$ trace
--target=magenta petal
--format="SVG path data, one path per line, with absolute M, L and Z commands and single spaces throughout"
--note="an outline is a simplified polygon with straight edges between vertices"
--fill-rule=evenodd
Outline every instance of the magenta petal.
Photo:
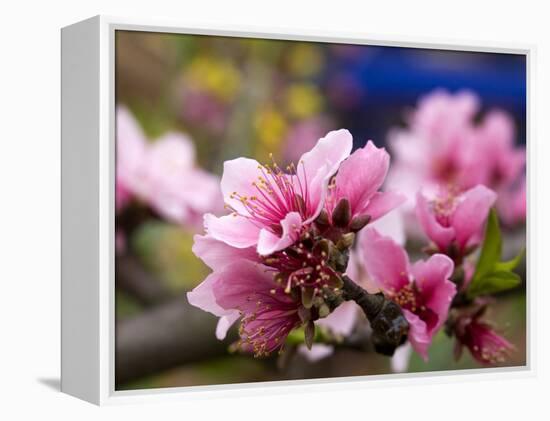
M 219 218 L 211 214 L 204 215 L 204 223 L 206 232 L 213 238 L 222 241 L 231 246 L 239 248 L 246 248 L 256 245 L 260 229 L 247 219 L 241 216 L 227 215 Z
M 259 234 L 257 249 L 258 254 L 265 256 L 281 250 L 289 246 L 295 242 L 299 236 L 302 224 L 302 220 L 299 213 L 295 212 L 291 212 L 281 221 L 282 233 L 280 237 L 279 237 L 267 229 L 262 229 Z
M 221 183 L 221 188 L 225 202 L 232 207 L 238 212 L 248 216 L 248 212 L 239 199 L 233 196 L 235 193 L 241 197 L 250 197 L 258 194 L 258 191 L 252 183 L 258 181 L 258 178 L 261 174 L 260 165 L 256 160 L 245 158 L 238 158 L 224 162 L 224 168 Z
M 360 211 L 361 214 L 366 214 L 371 216 L 370 222 L 375 221 L 402 204 L 407 200 L 405 195 L 391 191 L 386 192 L 377 192 L 373 195 L 365 209 Z
M 455 211 L 451 219 L 451 223 L 456 233 L 456 239 L 459 247 L 462 249 L 469 245 L 469 240 L 473 237 L 480 234 L 491 207 L 494 204 L 497 197 L 496 193 L 481 184 L 464 193 L 461 201 L 457 206 Z
M 367 145 L 363 148 L 357 150 L 347 159 L 342 163 L 336 176 L 336 204 L 340 198 L 347 198 L 350 202 L 353 216 L 361 213 L 368 204 L 370 199 L 381 186 L 386 176 L 389 166 L 389 155 L 384 148 L 378 148 L 369 140 Z
M 212 285 L 213 293 L 216 299 L 216 303 L 222 308 L 228 310 L 237 310 L 247 313 L 254 313 L 257 308 L 257 299 L 252 299 L 252 297 L 263 296 L 267 299 L 277 298 L 291 302 L 292 298 L 284 294 L 280 297 L 271 297 L 270 290 L 276 286 L 272 277 L 272 272 L 268 271 L 266 267 L 249 261 L 235 261 L 218 271 Z
M 213 270 L 220 269 L 226 265 L 238 259 L 242 259 L 254 261 L 259 259 L 259 258 L 254 247 L 244 248 L 236 248 L 231 246 L 208 235 L 195 235 L 192 250 L 194 254 L 198 257 Z
M 360 255 L 364 262 L 365 268 L 369 276 L 375 281 L 379 288 L 388 293 L 398 291 L 404 286 L 409 284 L 409 261 L 405 250 L 390 238 L 381 236 L 374 228 L 366 228 L 364 233 L 360 238 Z
M 409 331 L 408 338 L 414 350 L 426 361 L 428 360 L 428 349 L 431 343 L 431 338 L 428 333 L 426 323 L 422 320 L 415 314 L 409 311 L 410 310 L 402 309 L 403 313 L 409 324 Z
M 427 307 L 438 315 L 438 320 L 436 325 L 432 327 L 429 333 L 431 335 L 437 331 L 446 320 L 451 303 L 456 293 L 456 285 L 449 280 L 454 270 L 454 262 L 448 257 L 441 254 L 435 254 L 426 261 L 419 261 L 413 264 L 411 268 L 411 272 Z
M 451 243 L 455 236 L 455 230 L 451 227 L 443 227 L 437 220 L 428 201 L 420 191 L 417 194 L 416 215 L 419 222 L 428 238 L 438 246 L 440 250 L 445 251 Z
M 314 148 L 302 156 L 296 170 L 301 184 L 308 187 L 309 204 L 311 208 L 312 219 L 316 218 L 323 207 L 330 179 L 337 171 L 342 161 L 348 157 L 351 151 L 353 144 L 353 140 L 351 134 L 345 129 L 335 131 L 331 131 L 324 137 L 319 140 Z

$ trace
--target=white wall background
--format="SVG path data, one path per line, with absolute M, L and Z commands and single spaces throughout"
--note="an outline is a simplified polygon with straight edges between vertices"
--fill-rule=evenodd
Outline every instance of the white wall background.
M 341 0 L 328 3 L 291 0 L 260 1 L 239 1 L 98 0 L 93 1 L 19 1 L 2 5 L 0 65 L 0 148 L 1 217 L 0 244 L 0 280 L 2 284 L 0 300 L 0 420 L 32 419 L 123 420 L 206 419 L 296 419 L 307 417 L 314 420 L 359 419 L 461 419 L 542 419 L 548 416 L 549 367 L 550 297 L 547 242 L 544 237 L 549 235 L 548 166 L 550 137 L 548 104 L 550 67 L 549 13 L 543 9 L 545 2 L 518 1 L 508 6 L 504 1 L 363 1 Z M 531 220 L 537 239 L 530 282 L 536 283 L 537 311 L 534 330 L 538 375 L 534 378 L 504 381 L 468 382 L 401 387 L 357 388 L 333 393 L 301 394 L 178 403 L 98 408 L 61 394 L 46 384 L 56 384 L 59 374 L 59 334 L 60 278 L 59 262 L 60 142 L 59 137 L 60 27 L 99 13 L 126 16 L 166 18 L 184 23 L 226 23 L 285 28 L 360 32 L 388 37 L 428 38 L 433 40 L 488 41 L 536 44 L 538 49 L 535 65 L 533 128 L 532 139 L 536 145 L 535 167 L 537 220 Z

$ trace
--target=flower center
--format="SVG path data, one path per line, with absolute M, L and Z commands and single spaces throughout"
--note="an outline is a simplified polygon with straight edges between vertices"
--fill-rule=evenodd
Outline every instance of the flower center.
M 324 299 L 329 299 L 331 294 L 338 293 L 341 283 L 341 279 L 329 263 L 329 256 L 326 247 L 326 240 L 322 242 L 315 241 L 309 232 L 305 232 L 300 241 L 282 251 L 275 253 L 264 259 L 264 263 L 273 270 L 275 282 L 278 286 L 271 291 L 274 295 L 280 291 L 301 298 L 302 304 L 307 308 L 311 307 L 313 301 L 317 297 Z
M 284 219 L 289 212 L 298 212 L 304 221 L 311 216 L 312 208 L 307 186 L 307 179 L 304 164 L 300 163 L 302 177 L 298 176 L 296 166 L 292 163 L 286 167 L 287 172 L 282 171 L 271 155 L 272 163 L 258 166 L 259 177 L 251 183 L 255 190 L 255 194 L 249 196 L 234 192 L 230 195 L 231 199 L 240 201 L 246 212 L 245 214 L 240 213 L 231 206 L 226 205 L 233 213 L 247 218 L 260 227 L 267 227 L 279 235 L 281 230 L 280 221 Z
M 428 329 L 433 328 L 438 322 L 438 315 L 425 305 L 425 298 L 422 294 L 422 292 L 415 282 L 411 282 L 396 292 L 390 293 L 390 298 L 401 307 L 414 313 L 420 317 L 426 324 Z
M 449 187 L 444 193 L 434 199 L 431 203 L 432 209 L 439 224 L 445 227 L 449 227 L 451 224 L 451 219 L 456 209 L 458 202 L 458 196 L 455 188 Z

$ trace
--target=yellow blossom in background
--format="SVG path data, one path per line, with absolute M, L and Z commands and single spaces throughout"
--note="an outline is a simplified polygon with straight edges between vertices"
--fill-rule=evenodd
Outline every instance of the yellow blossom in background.
M 311 44 L 301 43 L 296 43 L 290 50 L 288 55 L 287 62 L 288 70 L 293 76 L 300 77 L 309 77 L 319 73 L 324 64 L 324 57 L 322 52 L 319 47 Z
M 295 118 L 300 119 L 306 118 L 318 113 L 321 109 L 322 105 L 322 97 L 318 89 L 313 84 L 301 83 L 299 84 L 295 84 L 290 86 L 285 93 L 285 105 L 289 115 Z
M 199 56 L 192 61 L 187 70 L 186 76 L 191 86 L 199 86 L 208 91 L 222 101 L 228 102 L 234 98 L 238 91 L 240 86 L 241 80 L 240 72 L 230 61 L 208 56 Z
M 288 129 L 288 125 L 285 117 L 272 106 L 267 106 L 257 113 L 254 120 L 254 127 L 258 141 L 257 148 L 257 156 L 264 156 L 268 153 L 272 152 L 277 155 L 285 137 Z

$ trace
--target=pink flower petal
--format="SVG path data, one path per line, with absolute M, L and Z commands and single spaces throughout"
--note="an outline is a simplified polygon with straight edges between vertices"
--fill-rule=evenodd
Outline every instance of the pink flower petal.
M 462 249 L 469 245 L 469 240 L 474 236 L 480 234 L 490 209 L 495 202 L 497 197 L 496 193 L 481 184 L 464 193 L 462 200 L 457 206 L 455 211 L 451 219 L 451 224 L 456 233 L 456 239 L 459 247 Z
M 409 277 L 409 260 L 405 250 L 396 243 L 391 238 L 381 236 L 374 228 L 366 228 L 364 234 L 360 238 L 360 252 L 364 262 L 365 268 L 368 274 L 384 292 L 394 292 L 399 290 L 410 282 Z
M 261 174 L 260 165 L 256 160 L 245 158 L 238 158 L 225 162 L 221 183 L 221 188 L 224 199 L 226 203 L 234 208 L 238 212 L 248 216 L 248 212 L 240 200 L 236 197 L 231 197 L 236 193 L 241 197 L 245 196 L 250 197 L 258 194 L 258 191 L 252 183 L 258 181 L 258 178 Z
M 405 344 L 397 348 L 391 360 L 391 366 L 392 372 L 397 373 L 401 373 L 407 371 L 412 350 L 410 343 L 405 343 Z
M 226 338 L 227 332 L 232 325 L 238 320 L 240 316 L 239 312 L 235 310 L 229 314 L 221 317 L 218 322 L 216 329 L 216 336 L 218 340 L 222 340 Z
M 353 216 L 363 213 L 371 198 L 379 189 L 384 181 L 389 167 L 389 155 L 384 148 L 378 148 L 369 140 L 366 146 L 357 150 L 347 159 L 341 164 L 336 177 L 336 193 L 335 204 L 342 198 L 347 198 L 350 202 L 352 213 Z
M 422 320 L 415 314 L 409 311 L 410 310 L 403 309 L 403 314 L 407 320 L 409 324 L 409 331 L 408 338 L 414 350 L 426 361 L 428 360 L 428 349 L 431 343 L 431 338 L 428 334 L 427 330 L 426 323 Z
M 116 144 L 117 156 L 116 171 L 117 183 L 122 184 L 123 188 L 134 194 L 139 193 L 135 191 L 136 187 L 139 183 L 140 171 L 145 155 L 147 145 L 145 136 L 138 123 L 127 108 L 119 106 L 116 113 Z
M 187 293 L 187 299 L 190 304 L 203 310 L 211 313 L 219 317 L 233 313 L 223 308 L 217 303 L 213 290 L 213 286 L 220 276 L 220 274 L 215 272 L 204 278 L 206 279 L 202 282 L 191 291 Z
M 231 246 L 238 248 L 245 248 L 257 245 L 260 229 L 246 218 L 240 216 L 228 215 L 217 217 L 211 214 L 204 215 L 204 224 L 206 232 L 213 238 L 222 241 Z
M 253 247 L 245 248 L 236 248 L 231 246 L 208 235 L 195 235 L 192 250 L 194 254 L 198 257 L 213 270 L 221 269 L 228 264 L 235 261 L 235 259 L 242 259 L 254 261 L 258 261 L 259 259 L 255 249 Z
M 318 215 L 323 207 L 328 188 L 328 183 L 331 177 L 337 172 L 341 162 L 349 156 L 353 145 L 353 140 L 351 134 L 345 129 L 330 132 L 323 138 L 319 140 L 314 148 L 302 156 L 300 161 L 297 166 L 297 174 L 302 184 L 308 186 L 309 201 L 312 208 L 312 215 L 310 220 L 315 219 Z
M 434 214 L 428 201 L 420 191 L 417 194 L 416 215 L 419 222 L 428 238 L 434 242 L 442 251 L 446 251 L 452 241 L 455 237 L 455 230 L 451 227 L 443 227 L 437 220 L 435 214 Z
M 454 270 L 454 262 L 448 257 L 441 254 L 435 254 L 426 261 L 419 261 L 414 263 L 411 268 L 411 272 L 428 308 L 437 314 L 438 318 L 436 325 L 431 328 L 429 334 L 433 335 L 442 325 L 446 321 L 450 305 L 456 293 L 456 285 L 449 280 Z
M 280 237 L 274 234 L 266 228 L 261 229 L 258 239 L 257 252 L 263 256 L 268 255 L 285 248 L 289 246 L 297 240 L 299 236 L 302 224 L 302 220 L 299 213 L 295 212 L 291 212 L 281 221 L 282 233 Z
M 212 290 L 218 305 L 227 310 L 239 310 L 245 313 L 254 313 L 257 309 L 257 298 L 252 300 L 252 297 L 263 297 L 264 301 L 277 299 L 281 302 L 287 302 L 292 303 L 292 298 L 282 292 L 281 295 L 273 296 L 269 293 L 276 285 L 273 280 L 271 271 L 266 270 L 267 268 L 261 265 L 248 261 L 235 261 L 214 273 L 216 276 L 212 283 Z
M 304 345 L 300 345 L 298 348 L 298 352 L 308 360 L 309 362 L 314 363 L 323 359 L 333 354 L 334 350 L 334 347 L 330 345 L 318 343 L 313 344 L 311 349 L 309 349 Z
M 368 204 L 360 213 L 370 215 L 371 217 L 371 222 L 375 221 L 402 204 L 407 200 L 405 195 L 392 191 L 387 192 L 376 192 L 371 198 Z

